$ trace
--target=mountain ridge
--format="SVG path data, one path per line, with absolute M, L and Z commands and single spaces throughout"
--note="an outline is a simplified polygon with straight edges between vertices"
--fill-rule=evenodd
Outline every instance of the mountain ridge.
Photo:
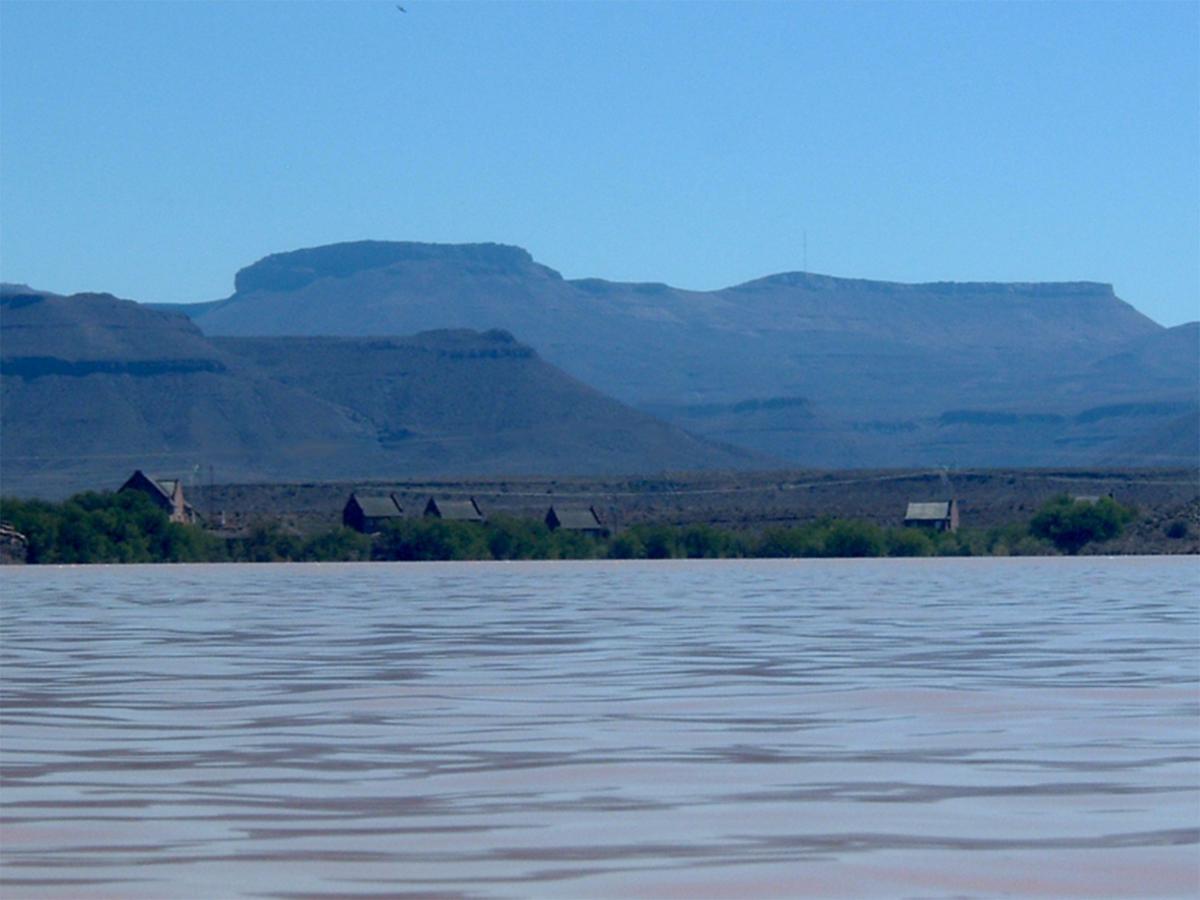
M 1170 332 L 1140 313 L 1104 282 L 935 282 L 912 284 L 801 273 L 779 273 L 715 291 L 684 290 L 657 282 L 624 283 L 595 278 L 567 279 L 512 245 L 450 245 L 353 241 L 269 256 L 271 271 L 300 272 L 305 282 L 238 280 L 256 288 L 188 311 L 208 335 L 375 335 L 461 327 L 507 329 L 565 372 L 613 397 L 712 439 L 808 466 L 944 464 L 999 465 L 1083 465 L 1137 444 L 1137 438 L 1091 427 L 1084 434 L 1073 416 L 1104 404 L 1194 401 L 1194 349 L 1186 339 L 1158 340 Z M 941 419 L 945 412 L 963 409 L 1025 416 L 1009 431 Z M 1198 454 L 1183 446 L 1149 448 L 1154 458 L 1192 458 Z M 803 398 L 806 406 L 755 406 L 753 401 L 781 397 Z M 1029 426 L 1040 414 L 1053 414 L 1072 424 Z M 1100 362 L 1132 352 L 1129 365 Z M 1139 341 L 1156 346 L 1153 352 L 1136 349 Z M 721 416 L 694 412 L 723 408 Z
M 212 339 L 186 318 L 106 295 L 41 296 L 24 289 L 0 296 L 0 465 L 5 493 L 58 497 L 86 488 L 115 487 L 136 468 L 180 474 L 215 467 L 223 481 L 292 481 L 548 473 L 567 475 L 746 467 L 765 463 L 767 458 L 700 439 L 604 396 L 555 369 L 505 331 L 432 331 L 408 337 Z
M 1200 448 L 1190 437 L 1200 416 L 1200 327 L 1193 323 L 1166 329 L 1140 313 L 1104 282 L 932 282 L 913 284 L 795 272 L 778 273 L 714 291 L 683 290 L 660 282 L 625 283 L 594 278 L 568 279 L 513 245 L 357 241 L 272 254 L 239 271 L 234 295 L 208 304 L 147 304 L 165 314 L 188 316 L 208 339 L 286 335 L 375 338 L 445 329 L 501 329 L 584 385 L 707 439 L 796 465 L 825 468 L 930 465 L 1000 466 L 1190 464 L 1200 460 Z

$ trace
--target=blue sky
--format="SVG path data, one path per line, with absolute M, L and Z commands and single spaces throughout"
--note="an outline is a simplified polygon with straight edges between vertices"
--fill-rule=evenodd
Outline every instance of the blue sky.
M 705 290 L 806 266 L 832 275 L 899 280 L 1093 280 L 1113 283 L 1119 295 L 1164 325 L 1200 318 L 1200 3 L 1004 3 L 404 2 L 406 14 L 392 2 L 64 3 L 0 1 L 0 277 L 62 292 L 101 290 L 144 301 L 202 301 L 229 295 L 235 270 L 271 252 L 361 238 L 516 243 L 566 276 L 655 281 Z

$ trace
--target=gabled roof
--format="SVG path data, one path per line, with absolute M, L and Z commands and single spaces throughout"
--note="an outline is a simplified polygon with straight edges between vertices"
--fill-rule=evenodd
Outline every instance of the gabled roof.
M 145 491 L 149 490 L 157 494 L 165 501 L 169 503 L 173 502 L 174 493 L 178 482 L 174 480 L 161 480 L 148 475 L 139 469 L 134 472 L 118 490 L 118 492 L 128 489 L 133 489 Z
M 387 495 L 366 495 L 353 493 L 349 502 L 356 502 L 365 517 L 372 518 L 386 518 L 399 517 L 403 515 L 403 510 L 393 496 Z
M 570 530 L 595 530 L 604 528 L 593 508 L 551 506 L 547 514 L 547 521 L 552 517 L 557 520 L 559 528 Z
M 482 513 L 474 499 L 462 500 L 455 500 L 441 499 L 430 497 L 425 509 L 425 515 L 437 516 L 445 520 L 462 521 L 483 521 Z
M 942 520 L 951 518 L 951 501 L 939 501 L 935 502 L 908 502 L 905 520 L 927 521 L 932 520 Z
M 118 493 L 127 490 L 136 490 L 146 493 L 162 507 L 168 510 L 173 521 L 192 522 L 196 517 L 195 508 L 183 498 L 182 482 L 178 479 L 163 479 L 149 476 L 139 469 L 118 489 Z M 183 501 L 177 506 L 177 500 Z

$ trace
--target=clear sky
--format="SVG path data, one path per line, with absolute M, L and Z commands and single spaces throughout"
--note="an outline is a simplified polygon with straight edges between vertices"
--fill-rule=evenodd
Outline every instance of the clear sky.
M 227 296 L 236 270 L 269 253 L 346 240 L 492 241 L 519 245 L 566 276 L 661 281 L 707 290 L 804 266 L 825 274 L 894 280 L 1088 280 L 1112 282 L 1120 296 L 1166 326 L 1200 318 L 1200 3 L 441 2 L 436 0 L 389 2 L 0 2 L 0 6 L 0 277 L 60 292 L 100 290 L 143 301 L 201 301 Z

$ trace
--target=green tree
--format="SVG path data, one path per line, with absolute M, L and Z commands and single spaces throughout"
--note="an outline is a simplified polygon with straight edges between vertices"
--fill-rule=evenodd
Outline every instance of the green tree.
M 236 561 L 253 562 L 270 562 L 291 561 L 300 559 L 303 545 L 303 541 L 298 535 L 284 531 L 278 523 L 266 521 L 260 521 L 253 524 L 247 534 L 234 540 L 231 547 L 233 557 Z
M 1074 555 L 1089 543 L 1107 541 L 1120 535 L 1124 528 L 1134 517 L 1134 510 L 1117 503 L 1111 498 L 1105 497 L 1093 502 L 1072 499 L 1064 494 L 1052 499 L 1042 506 L 1031 521 L 1029 531 L 1032 536 L 1049 540 L 1061 551 Z
M 305 542 L 301 550 L 300 558 L 305 561 L 362 561 L 371 559 L 372 546 L 370 537 L 348 528 L 339 527 L 311 538 Z
M 760 558 L 784 558 L 817 557 L 824 556 L 826 523 L 820 523 L 806 526 L 788 528 L 776 527 L 767 529 L 756 543 L 751 546 L 751 555 Z
M 594 537 L 580 532 L 563 529 L 559 529 L 550 533 L 546 553 L 542 558 L 557 559 L 591 559 L 601 555 L 602 551 L 598 542 Z
M 376 540 L 373 557 L 377 559 L 404 561 L 439 561 L 492 559 L 482 526 L 477 523 L 448 521 L 431 519 L 406 520 L 386 525 Z
M 636 531 L 627 530 L 613 537 L 608 546 L 608 558 L 613 559 L 646 559 L 645 547 Z
M 28 561 L 34 563 L 131 563 L 173 561 L 200 561 L 225 558 L 223 542 L 195 527 L 169 522 L 167 515 L 141 492 L 130 491 L 121 493 L 89 492 L 78 494 L 59 504 L 32 501 L 0 500 L 0 515 L 25 535 L 29 542 Z
M 636 533 L 645 549 L 645 559 L 665 559 L 678 558 L 684 556 L 677 530 L 668 525 L 648 524 L 635 525 L 631 530 Z
M 549 556 L 550 532 L 543 522 L 532 520 L 525 520 L 507 516 L 499 516 L 489 519 L 486 528 L 486 541 L 491 558 L 498 560 L 514 560 L 543 559 Z
M 694 525 L 683 529 L 680 535 L 680 542 L 683 553 L 687 558 L 728 558 L 742 555 L 740 545 L 734 535 L 707 525 Z

